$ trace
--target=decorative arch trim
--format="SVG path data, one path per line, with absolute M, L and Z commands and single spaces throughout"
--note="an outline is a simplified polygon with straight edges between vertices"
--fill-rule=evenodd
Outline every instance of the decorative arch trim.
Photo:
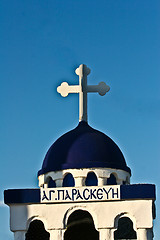
M 30 223 L 34 221 L 34 220 L 38 220 L 43 222 L 45 230 L 48 230 L 48 226 L 47 221 L 44 217 L 38 216 L 33 216 L 27 220 L 26 227 L 27 231 L 28 231 Z
M 98 186 L 98 179 L 97 174 L 93 171 L 89 171 L 87 174 L 85 181 L 85 186 Z
M 118 228 L 118 222 L 120 218 L 126 217 L 130 219 L 133 223 L 133 228 L 136 232 L 137 230 L 136 218 L 132 216 L 132 215 L 127 212 L 123 212 L 125 213 L 122 213 L 116 216 L 114 220 L 114 227 L 117 228 Z
M 70 208 L 69 208 L 64 215 L 63 221 L 63 225 L 64 229 L 67 227 L 67 223 L 69 218 L 72 213 L 78 210 L 87 211 L 91 216 L 93 220 L 94 225 L 96 230 L 98 231 L 97 225 L 98 226 L 97 216 L 92 210 L 91 212 L 89 208 L 89 211 L 88 208 L 83 206 L 75 206 Z

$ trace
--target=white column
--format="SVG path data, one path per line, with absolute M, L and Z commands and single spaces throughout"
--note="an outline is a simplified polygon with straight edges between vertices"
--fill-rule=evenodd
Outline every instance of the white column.
M 114 240 L 114 232 L 118 229 L 111 229 L 110 232 L 111 230 L 110 235 L 111 233 L 110 237 L 110 240 Z
M 56 187 L 62 187 L 63 179 L 57 179 L 56 181 L 55 179 Z
M 117 181 L 117 185 L 122 185 L 123 184 L 123 180 L 119 179 L 115 180 Z
M 62 230 L 47 230 L 50 234 L 50 240 L 62 240 Z
M 98 177 L 98 186 L 102 186 L 106 185 L 107 181 L 107 179 L 105 178 Z
M 14 240 L 25 240 L 25 235 L 26 231 L 18 231 L 14 232 Z
M 42 186 L 45 188 L 48 188 L 48 183 L 46 183 Z
M 141 239 L 146 240 L 153 240 L 153 234 L 152 229 L 138 229 L 137 234 L 137 240 L 143 240 Z
M 74 177 L 75 183 L 75 187 L 79 187 L 84 186 L 84 177 L 76 177 L 75 179 Z
M 99 232 L 100 236 L 99 240 L 111 240 L 112 239 L 111 236 L 112 232 L 111 234 L 111 229 L 100 229 Z

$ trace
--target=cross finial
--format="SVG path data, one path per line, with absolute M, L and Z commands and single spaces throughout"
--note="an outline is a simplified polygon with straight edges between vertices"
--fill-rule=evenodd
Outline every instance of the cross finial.
M 86 65 L 82 64 L 75 70 L 76 73 L 79 77 L 79 85 L 73 85 L 69 86 L 67 82 L 63 82 L 58 88 L 57 86 L 57 92 L 58 92 L 64 97 L 68 96 L 69 93 L 79 93 L 79 121 L 86 121 L 87 123 L 87 93 L 90 92 L 97 92 L 102 96 L 106 94 L 110 89 L 110 87 L 103 82 L 101 82 L 97 85 L 87 85 L 87 75 L 89 75 L 90 71 L 90 70 Z

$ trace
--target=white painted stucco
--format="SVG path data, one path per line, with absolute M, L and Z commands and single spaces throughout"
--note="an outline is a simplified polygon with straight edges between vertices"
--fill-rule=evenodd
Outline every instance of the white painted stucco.
M 125 182 L 126 180 L 126 184 L 129 184 L 130 182 L 130 174 L 127 172 L 123 170 L 114 169 L 108 168 L 84 168 L 80 169 L 67 169 L 59 171 L 54 171 L 43 174 L 38 177 L 39 181 L 39 187 L 48 187 L 48 182 L 51 177 L 55 182 L 56 183 L 56 187 L 62 187 L 64 177 L 69 173 L 71 173 L 75 181 L 75 187 L 78 187 L 85 186 L 85 180 L 89 172 L 94 172 L 96 175 L 98 179 L 98 186 L 106 185 L 107 181 L 107 180 L 110 176 L 112 173 L 116 178 L 117 184 L 122 184 L 124 180 Z
M 100 240 L 104 239 L 109 240 L 113 240 L 113 234 L 117 227 L 118 222 L 119 218 L 126 216 L 132 220 L 134 229 L 137 232 L 138 240 L 142 240 L 142 235 L 144 240 L 151 240 L 152 230 L 153 225 L 152 200 L 129 200 L 125 201 L 119 200 L 118 201 L 100 202 L 90 202 L 50 204 L 17 204 L 11 204 L 10 209 L 11 231 L 15 232 L 15 240 L 22 240 L 24 234 L 27 230 L 29 226 L 30 222 L 36 219 L 43 221 L 45 228 L 48 232 L 52 234 L 54 240 L 62 240 L 65 229 L 67 225 L 67 221 L 69 216 L 76 210 L 84 210 L 89 212 L 92 216 L 94 221 L 95 227 L 100 233 Z

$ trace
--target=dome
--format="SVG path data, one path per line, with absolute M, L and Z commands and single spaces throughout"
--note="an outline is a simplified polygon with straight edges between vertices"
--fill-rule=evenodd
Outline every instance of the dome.
M 121 151 L 118 147 L 113 140 L 103 133 L 89 126 L 87 122 L 81 121 L 77 127 L 63 135 L 53 143 L 53 144 L 49 149 L 44 159 L 43 163 L 42 168 L 37 174 L 40 175 L 53 171 L 57 171 L 67 169 L 94 168 L 109 168 L 118 169 L 126 171 L 131 174 L 131 170 L 127 166 L 123 155 Z

